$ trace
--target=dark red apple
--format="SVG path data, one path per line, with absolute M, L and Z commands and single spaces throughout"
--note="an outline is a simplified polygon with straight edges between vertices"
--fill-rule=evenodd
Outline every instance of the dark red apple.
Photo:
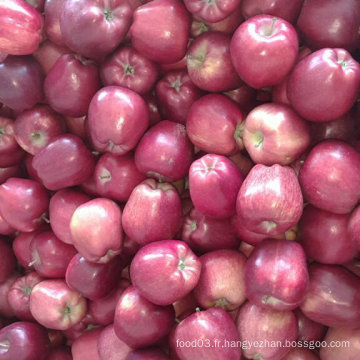
M 294 66 L 298 55 L 298 37 L 296 31 L 292 25 L 282 18 L 269 15 L 257 15 L 242 23 L 235 32 L 231 40 L 230 51 L 233 64 L 237 72 L 244 81 L 253 88 L 259 89 L 279 84 L 290 72 Z
M 199 305 L 195 297 L 194 292 L 190 292 L 189 294 L 180 299 L 176 301 L 172 304 L 175 310 L 175 313 L 176 321 L 181 321 L 190 315 L 195 312 Z
M 2 282 L 6 281 L 9 276 L 14 272 L 15 268 L 16 260 L 12 249 L 6 238 L 0 236 L 0 253 L 2 257 L 2 259 L 0 263 L 0 282 Z
M 238 152 L 234 154 L 227 157 L 239 168 L 239 169 L 244 176 L 247 176 L 251 169 L 254 165 L 253 161 L 248 157 L 246 153 L 240 152 Z
M 85 300 L 78 291 L 70 289 L 66 284 L 64 280 L 56 279 L 52 279 L 42 281 L 33 287 L 30 297 L 30 312 L 38 323 L 48 328 L 58 330 L 67 330 L 79 322 L 85 316 L 87 307 Z
M 86 127 L 86 120 L 87 116 L 84 116 L 80 117 L 65 117 L 65 121 L 68 132 L 73 134 L 76 135 L 81 138 L 85 141 L 88 142 L 89 135 L 87 130 Z
M 139 249 L 131 263 L 130 270 L 131 279 L 133 284 L 146 299 L 157 305 L 168 305 L 180 299 L 192 291 L 197 284 L 199 280 L 201 268 L 201 263 L 198 258 L 184 242 L 176 240 L 163 240 L 148 244 Z
M 59 347 L 58 347 L 50 351 L 50 352 L 46 358 L 46 360 L 73 360 L 70 348 L 63 346 Z
M 71 349 L 72 356 L 73 360 L 101 360 L 98 351 L 98 340 L 102 331 L 102 328 L 97 328 L 85 332 L 73 342 Z
M 297 348 L 292 348 L 286 356 L 281 359 L 283 360 L 320 360 L 318 356 L 312 351 L 306 348 L 299 347 Z
M 22 166 L 20 165 L 22 164 L 18 164 L 9 166 L 5 167 L 0 167 L 0 184 L 4 183 L 7 180 L 12 177 L 20 177 L 23 175 L 24 175 Z M 0 224 L 0 229 L 1 229 L 1 225 Z M 0 223 L 2 222 L 0 219 Z M 11 154 L 14 155 L 14 154 L 15 153 Z M 0 231 L 1 234 L 1 230 Z
M 62 13 L 63 7 L 66 0 L 46 0 L 44 8 L 44 19 L 45 17 L 44 25 L 44 29 L 47 36 L 52 42 L 56 44 L 61 46 L 65 46 L 65 44 L 60 27 L 60 17 Z
M 297 318 L 298 324 L 298 329 L 299 331 L 298 336 L 298 340 L 303 341 L 320 341 L 323 339 L 326 332 L 326 327 L 316 322 L 311 320 L 304 315 L 300 309 L 296 309 L 294 312 Z
M 6 280 L 6 281 L 0 283 L 0 313 L 1 317 L 8 319 L 12 319 L 15 315 L 11 306 L 8 300 L 8 294 L 11 287 L 17 279 L 21 278 L 20 277 L 17 273 L 13 273 L 13 274 L 9 276 Z
M 303 207 L 303 199 L 300 187 L 295 171 L 289 167 L 281 166 L 276 164 L 269 167 L 262 165 L 255 165 L 247 176 L 240 189 L 237 199 L 237 213 L 244 221 L 245 226 L 251 231 L 271 236 L 283 233 L 295 225 L 299 220 L 301 216 Z

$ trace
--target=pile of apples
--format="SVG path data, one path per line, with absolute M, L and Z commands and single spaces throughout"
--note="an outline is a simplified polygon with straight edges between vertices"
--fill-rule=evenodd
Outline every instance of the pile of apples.
M 360 360 L 360 102 L 360 0 L 0 0 L 0 360 L 316 360 Z

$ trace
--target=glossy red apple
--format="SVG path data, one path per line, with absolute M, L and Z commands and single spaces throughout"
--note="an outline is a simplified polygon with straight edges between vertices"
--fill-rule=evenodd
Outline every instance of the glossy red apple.
M 100 59 L 114 50 L 124 38 L 130 26 L 133 12 L 128 1 L 122 0 L 114 0 L 110 1 L 102 0 L 77 0 L 73 1 L 65 1 L 60 16 L 60 30 L 64 41 L 67 46 L 75 52 L 89 58 Z
M 237 199 L 237 214 L 244 219 L 245 226 L 251 231 L 271 236 L 280 234 L 288 230 L 298 222 L 301 216 L 303 207 L 303 200 L 301 191 L 295 171 L 289 167 L 281 166 L 276 164 L 269 167 L 262 165 L 255 165 L 247 176 L 240 189 Z
M 2 282 L 6 281 L 8 277 L 12 274 L 15 269 L 16 260 L 12 249 L 11 246 L 6 239 L 6 238 L 0 236 L 0 252 L 2 255 L 2 260 L 0 263 L 0 282 Z
M 39 276 L 39 274 L 35 272 L 31 272 L 21 277 L 19 277 L 12 285 L 9 290 L 8 295 L 8 301 L 16 317 L 24 321 L 35 321 L 35 320 L 30 311 L 30 297 L 33 287 L 37 284 L 43 280 L 43 278 Z
M 73 214 L 77 207 L 85 203 L 90 200 L 89 196 L 82 192 L 70 189 L 65 189 L 59 191 L 54 194 L 50 200 L 49 207 L 49 216 L 51 227 L 55 235 L 63 242 L 68 244 L 72 244 L 73 242 L 71 235 L 70 226 L 71 219 Z
M 59 190 L 63 188 L 78 185 L 87 180 L 92 173 L 94 168 L 94 159 L 92 154 L 79 137 L 71 134 L 65 134 L 57 137 L 39 152 L 34 157 L 32 164 L 38 176 L 46 188 L 50 190 Z
M 125 290 L 120 298 L 116 307 L 114 321 L 114 330 L 117 337 L 131 347 L 136 348 L 152 345 L 167 335 L 170 331 L 174 322 L 174 310 L 172 306 L 163 306 L 155 305 L 142 296 L 138 289 L 134 286 L 130 286 Z
M 290 72 L 295 64 L 298 53 L 298 39 L 296 31 L 292 25 L 279 17 L 275 17 L 270 15 L 257 15 L 242 23 L 235 32 L 232 38 L 230 47 L 231 57 L 235 68 L 240 77 L 249 85 L 254 88 L 259 89 L 275 85 L 281 82 Z
M 7 326 L 0 330 L 0 357 L 5 360 L 45 360 L 49 350 L 49 341 L 46 330 L 38 324 L 27 322 L 18 321 Z
M 44 90 L 47 101 L 54 110 L 66 116 L 78 117 L 86 115 L 89 107 L 90 102 L 100 86 L 98 68 L 94 62 L 85 59 L 73 54 L 63 54 L 56 62 L 45 78 L 44 86 Z
M 351 212 L 357 203 L 360 192 L 360 156 L 358 152 L 349 145 L 343 142 L 335 140 L 327 140 L 315 146 L 308 155 L 300 171 L 299 180 L 304 196 L 309 203 L 321 209 L 338 214 L 345 214 Z
M 201 263 L 198 258 L 184 242 L 176 240 L 163 240 L 148 244 L 139 249 L 131 263 L 130 270 L 130 274 L 133 285 L 137 288 L 142 296 L 155 304 L 162 305 L 168 305 L 182 298 L 194 289 L 199 280 L 201 268 Z M 156 288 L 152 285 L 156 283 Z
M 172 239 L 180 228 L 182 217 L 181 201 L 178 193 L 174 186 L 168 183 L 160 183 L 153 179 L 147 179 L 142 183 L 135 187 L 128 200 L 123 211 L 122 224 L 125 232 L 131 239 L 140 244 L 144 244 L 163 239 Z
M 229 35 L 218 32 L 206 32 L 194 40 L 191 44 L 187 52 L 187 71 L 193 83 L 201 89 L 213 92 L 218 92 L 232 90 L 238 88 L 242 82 L 237 73 L 231 60 L 230 51 L 230 43 L 231 39 Z M 199 3 L 198 0 L 194 0 Z
M 243 348 L 243 355 L 248 358 L 270 360 L 281 359 L 289 352 L 291 348 L 284 345 L 288 342 L 296 341 L 298 333 L 297 322 L 295 315 L 290 311 L 283 311 L 272 309 L 264 309 L 248 301 L 240 310 L 236 322 L 241 342 L 245 342 L 249 345 Z M 277 346 L 260 346 L 266 341 Z
M 33 287 L 30 297 L 30 312 L 38 323 L 48 328 L 58 330 L 66 330 L 79 323 L 86 313 L 86 300 L 82 297 L 78 291 L 70 289 L 66 284 L 64 280 L 59 279 L 44 280 Z
M 149 125 L 149 110 L 144 100 L 138 94 L 131 90 L 117 86 L 109 86 L 103 88 L 96 93 L 90 104 L 88 112 L 88 128 L 93 145 L 96 150 L 103 152 L 107 151 L 117 154 L 124 154 L 134 148 Z
M 63 7 L 66 0 L 46 0 L 44 7 L 44 29 L 47 36 L 50 40 L 56 44 L 61 46 L 65 46 L 65 44 L 60 27 L 60 17 L 62 13 Z
M 239 308 L 246 299 L 245 292 L 245 279 L 244 272 L 246 261 L 246 257 L 240 252 L 233 250 L 216 250 L 208 253 L 200 257 L 201 265 L 201 272 L 199 281 L 194 290 L 194 294 L 197 301 L 202 308 L 220 307 L 227 311 L 231 311 Z
M 142 173 L 148 177 L 153 177 L 163 181 L 173 181 L 181 179 L 187 175 L 190 166 L 193 159 L 193 147 L 188 138 L 185 126 L 171 121 L 164 120 L 155 125 L 145 133 L 135 151 L 135 164 Z
M 48 207 L 49 200 L 47 191 L 38 183 L 32 180 L 17 178 L 10 178 L 0 186 L 0 211 L 2 216 L 9 225 L 19 231 L 30 232 L 40 227 L 42 223 L 42 217 Z
M 246 118 L 242 137 L 245 147 L 251 158 L 256 163 L 267 165 L 277 164 L 282 165 L 287 165 L 291 163 L 303 153 L 310 144 L 310 130 L 309 125 L 292 110 L 291 107 L 283 104 L 269 103 L 258 106 L 252 110 Z
M 12 55 L 26 55 L 34 53 L 37 49 L 42 39 L 42 35 L 43 19 L 40 13 L 30 5 L 24 1 L 20 0 L 12 0 L 10 1 L 2 1 L 0 5 L 0 51 Z
M 230 160 L 223 156 L 219 155 L 208 154 L 192 163 L 189 174 L 189 181 L 191 200 L 193 201 L 194 207 L 205 215 L 220 218 L 230 217 L 235 214 L 236 197 L 243 181 L 243 176 L 236 166 Z
M 321 341 L 324 337 L 326 333 L 326 327 L 316 322 L 311 320 L 304 315 L 300 309 L 296 309 L 294 312 L 297 318 L 298 324 L 298 329 L 299 331 L 298 336 L 298 340 L 303 341 Z
M 104 61 L 101 65 L 100 73 L 102 82 L 105 86 L 109 86 L 113 85 L 120 86 L 130 89 L 140 94 L 148 93 L 153 87 L 158 77 L 158 68 L 156 64 L 129 46 L 125 46 L 119 48 Z
M 102 328 L 96 328 L 85 332 L 73 342 L 71 349 L 72 356 L 73 360 L 101 360 L 99 355 L 97 346 L 99 337 L 102 331 Z
M 133 20 L 130 30 L 132 44 L 135 49 L 151 60 L 161 63 L 174 63 L 182 59 L 185 54 L 187 46 L 190 27 L 190 17 L 183 4 L 175 0 L 156 0 L 156 1 L 148 3 L 139 7 L 134 11 Z
M 43 78 L 44 76 L 40 65 L 32 56 L 9 56 L 2 62 L 0 62 L 0 102 L 12 109 L 20 112 L 24 110 L 30 109 L 37 103 L 43 100 Z
M 347 113 L 355 102 L 360 81 L 360 66 L 351 56 L 346 50 L 325 48 L 317 51 L 303 58 L 295 67 L 289 78 L 287 93 L 291 105 L 298 114 L 309 121 L 329 121 L 334 120 Z M 340 92 L 344 96 L 337 96 Z M 328 98 L 333 100 L 329 103 Z
M 186 123 L 188 135 L 192 143 L 200 149 L 206 152 L 224 155 L 229 155 L 234 153 L 239 147 L 242 148 L 242 140 L 238 141 L 239 136 L 242 130 L 243 113 L 235 102 L 232 101 L 225 96 L 220 94 L 210 94 L 202 97 L 193 104 L 189 112 Z
M 301 311 L 310 319 L 326 326 L 335 327 L 354 328 L 358 327 L 360 316 L 360 279 L 349 271 L 342 267 L 333 265 L 326 265 L 314 264 L 309 267 L 310 281 L 309 288 L 301 307 Z
M 86 260 L 94 262 L 106 263 L 113 257 L 118 254 L 121 250 L 123 238 L 121 222 L 122 218 L 121 210 L 115 202 L 109 199 L 103 198 L 96 198 L 80 205 L 75 211 L 71 219 L 70 226 L 71 236 L 75 247 Z M 102 239 L 101 243 L 98 239 Z
M 171 349 L 176 355 L 178 359 L 187 360 L 197 359 L 198 360 L 214 360 L 218 359 L 241 360 L 241 347 L 233 346 L 229 344 L 236 344 L 240 339 L 235 325 L 231 317 L 223 309 L 217 308 L 211 308 L 204 311 L 198 311 L 186 318 L 176 326 L 170 338 L 170 343 Z

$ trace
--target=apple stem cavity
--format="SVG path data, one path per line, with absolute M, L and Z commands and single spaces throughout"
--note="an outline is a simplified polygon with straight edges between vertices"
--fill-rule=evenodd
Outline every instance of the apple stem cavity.
M 124 65 L 124 74 L 134 76 L 135 74 L 135 68 L 129 64 L 125 64 L 127 65 Z
M 175 81 L 171 84 L 171 87 L 175 89 L 178 92 L 180 92 L 180 90 L 182 86 L 183 85 L 179 79 L 175 79 L 177 80 Z
M 264 26 L 262 30 L 264 36 L 269 37 L 273 35 L 275 30 L 275 24 L 277 20 L 277 18 L 275 17 L 273 17 L 270 26 Z
M 104 10 L 104 16 L 106 20 L 106 21 L 110 22 L 110 21 L 114 20 L 114 18 L 113 11 L 109 9 L 105 9 L 107 10 Z
M 263 221 L 261 224 L 265 231 L 265 232 L 269 232 L 276 228 L 277 226 L 277 224 L 275 222 L 271 221 Z
M 178 269 L 182 271 L 186 268 L 186 264 L 184 260 L 180 259 L 178 263 Z
M 257 148 L 261 148 L 263 144 L 264 140 L 264 135 L 260 132 L 258 132 L 252 135 L 252 139 L 254 140 L 254 147 Z

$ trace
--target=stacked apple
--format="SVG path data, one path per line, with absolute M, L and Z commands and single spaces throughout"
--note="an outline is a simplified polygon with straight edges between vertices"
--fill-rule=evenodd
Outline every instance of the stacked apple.
M 0 329 L 0 360 L 210 360 L 296 360 L 360 360 L 360 110 L 359 102 L 360 70 L 360 2 L 356 0 L 151 0 L 0 0 Z M 348 344 L 330 346 L 345 340 Z

